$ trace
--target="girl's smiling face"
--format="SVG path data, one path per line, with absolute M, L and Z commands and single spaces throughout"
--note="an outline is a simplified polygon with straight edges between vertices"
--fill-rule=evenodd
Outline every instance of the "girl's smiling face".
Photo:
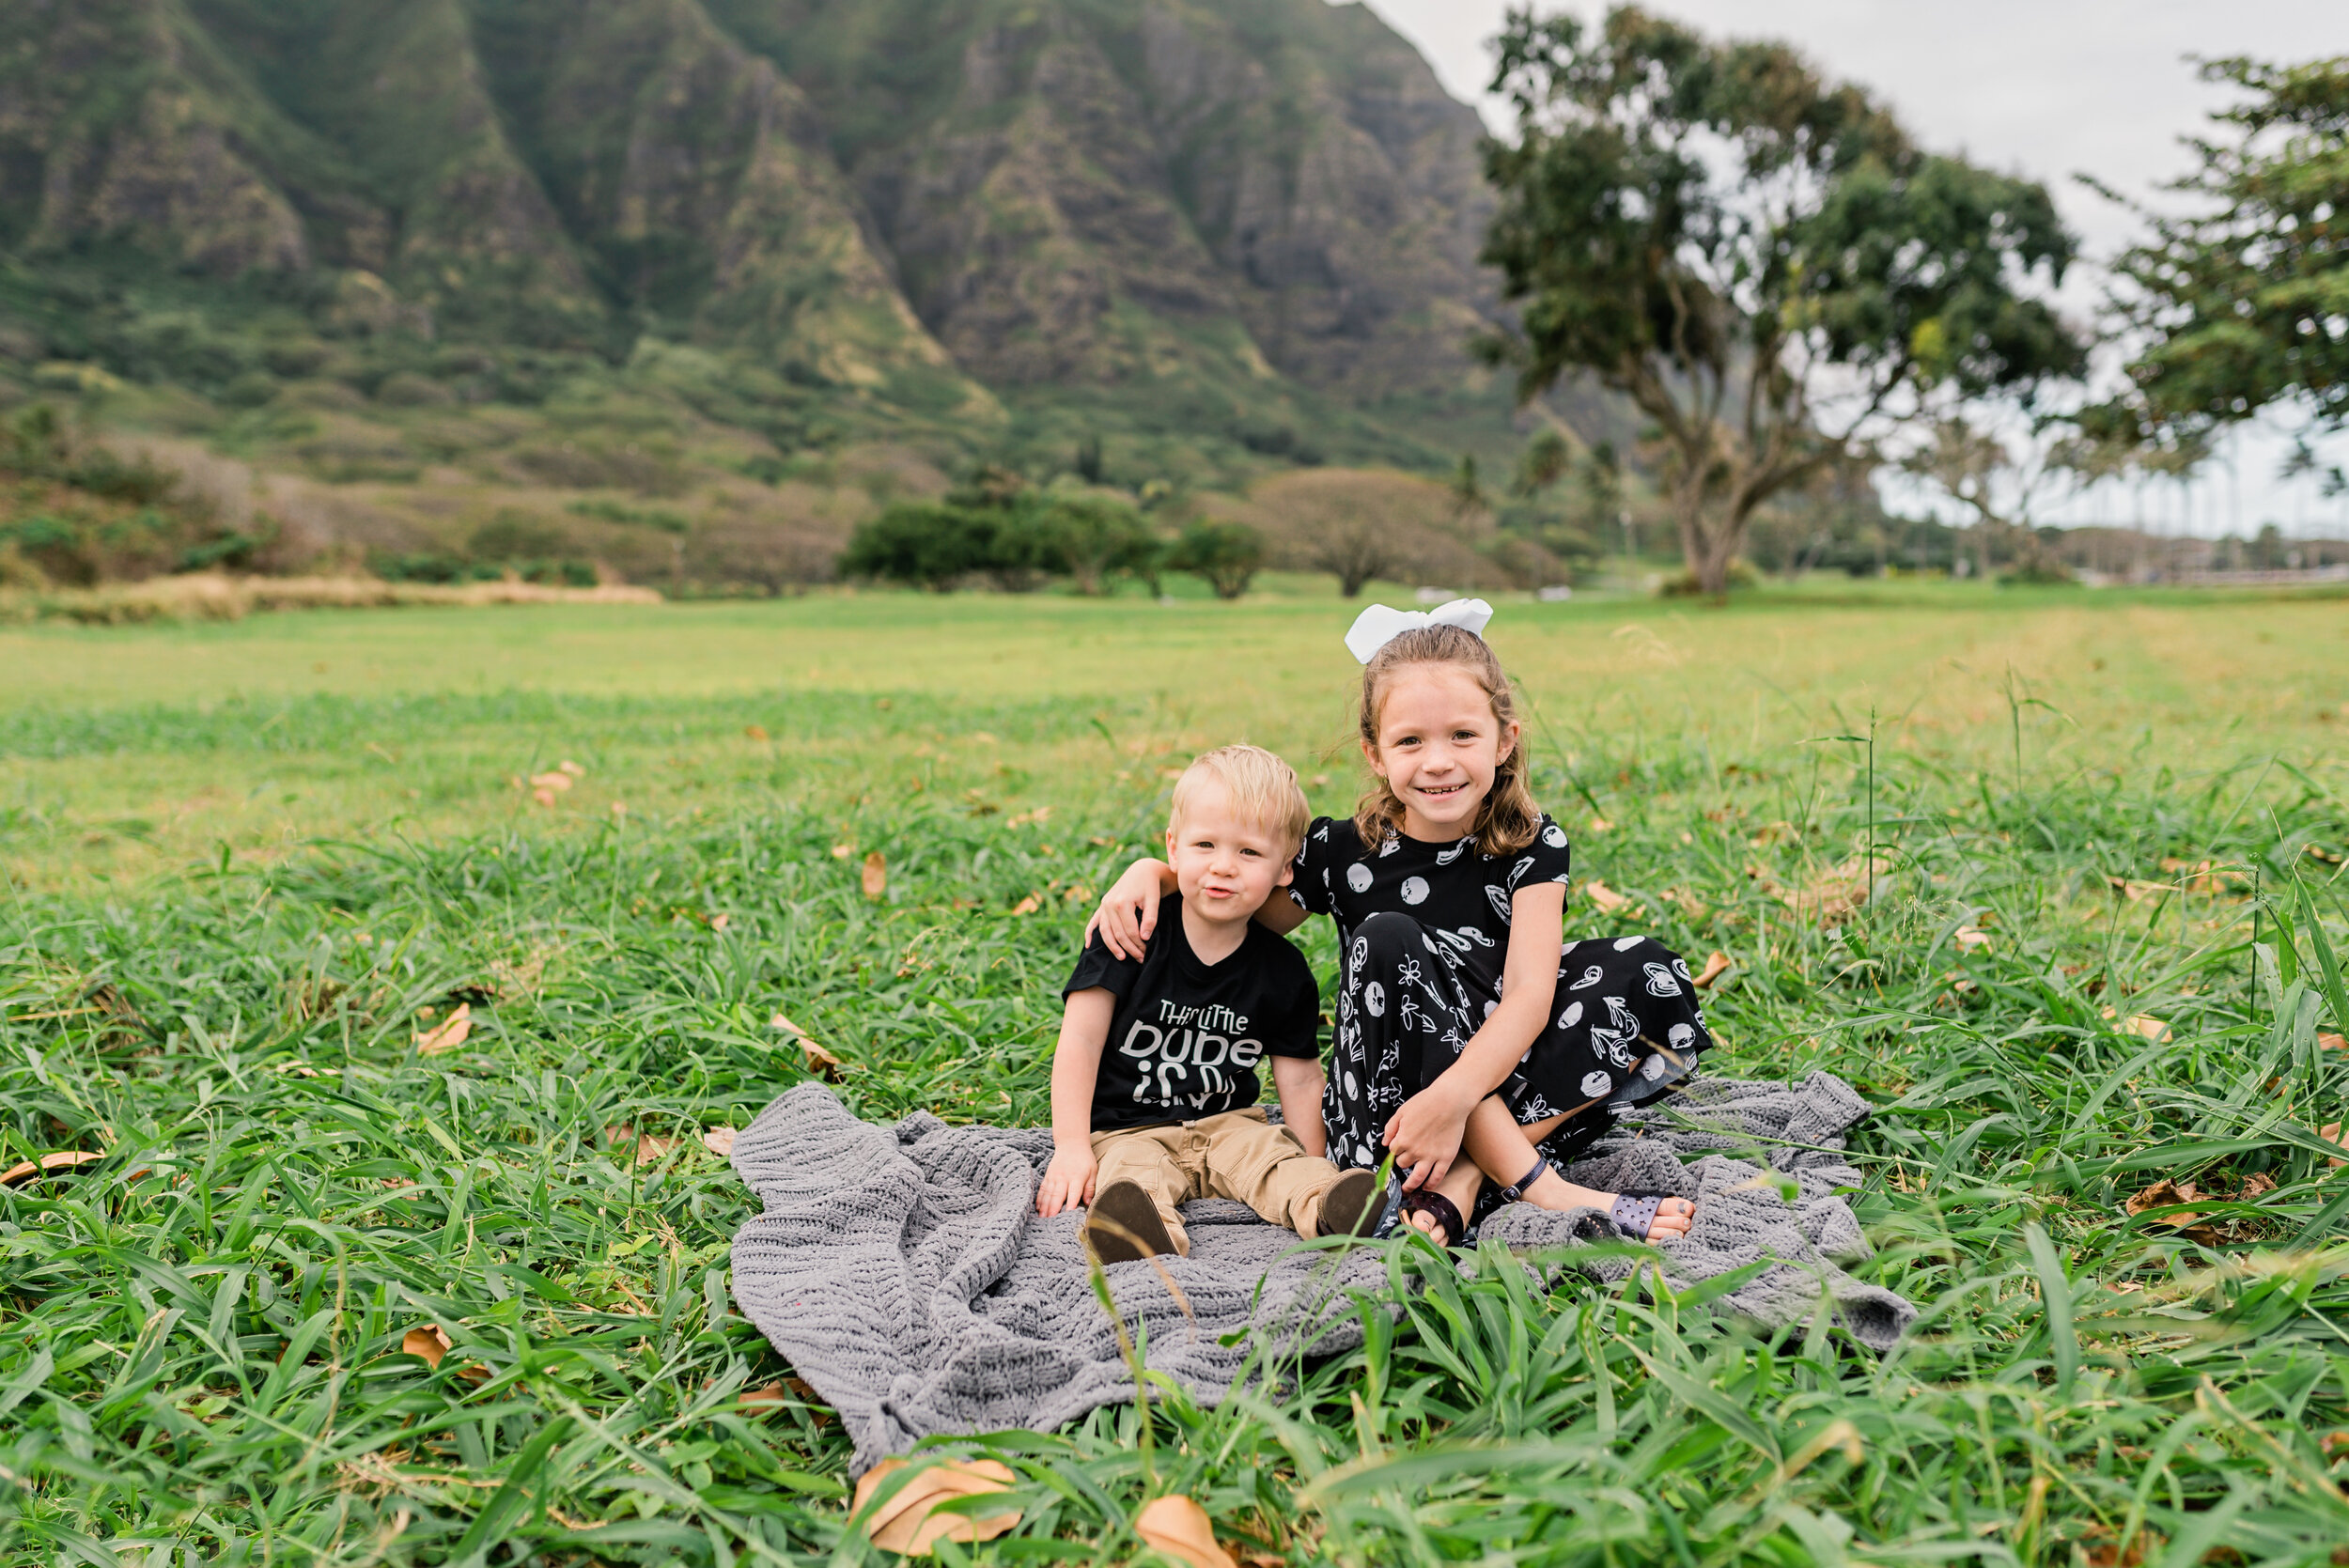
M 1410 837 L 1439 842 L 1463 836 L 1474 830 L 1478 811 L 1492 787 L 1499 765 L 1515 752 L 1520 725 L 1496 718 L 1491 700 L 1472 672 L 1455 665 L 1423 664 L 1408 667 L 1388 686 L 1377 716 L 1377 744 L 1363 743 L 1364 756 L 1404 808 L 1403 831 Z

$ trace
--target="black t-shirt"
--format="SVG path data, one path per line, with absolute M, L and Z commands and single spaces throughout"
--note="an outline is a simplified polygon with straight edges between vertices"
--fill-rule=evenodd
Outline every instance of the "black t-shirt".
M 1095 1132 L 1206 1117 L 1255 1104 L 1261 1093 L 1255 1064 L 1266 1054 L 1317 1058 L 1318 990 L 1309 964 L 1297 947 L 1252 921 L 1238 948 L 1212 967 L 1197 957 L 1184 933 L 1179 894 L 1162 899 L 1156 927 L 1141 961 L 1115 957 L 1096 936 L 1079 958 L 1063 995 L 1098 986 L 1111 992 L 1117 1002 L 1097 1076 L 1090 1125 Z
M 1312 824 L 1295 865 L 1290 894 L 1307 911 L 1335 916 L 1343 943 L 1350 943 L 1353 931 L 1371 914 L 1400 911 L 1418 921 L 1438 942 L 1461 984 L 1487 1013 L 1500 997 L 1509 939 L 1513 893 L 1525 885 L 1569 882 L 1571 854 L 1566 833 L 1546 815 L 1532 844 L 1511 856 L 1486 856 L 1478 851 L 1472 835 L 1446 844 L 1423 842 L 1391 831 L 1376 850 L 1365 846 L 1351 819 L 1318 818 Z

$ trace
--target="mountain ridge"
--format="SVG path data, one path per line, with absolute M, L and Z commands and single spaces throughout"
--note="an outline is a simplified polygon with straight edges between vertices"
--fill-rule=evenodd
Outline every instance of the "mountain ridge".
M 428 336 L 577 349 L 651 335 L 743 352 L 811 381 L 876 391 L 901 374 L 928 379 L 930 405 L 985 411 L 990 388 L 1139 384 L 1199 366 L 1222 381 L 1287 380 L 1346 397 L 1449 388 L 1469 369 L 1461 341 L 1497 309 L 1473 252 L 1489 202 L 1475 176 L 1476 123 L 1408 45 L 1363 8 L 1308 0 L 23 0 L 0 24 L 0 251 L 26 265 L 108 245 L 156 256 L 201 279 L 323 280 L 349 321 Z

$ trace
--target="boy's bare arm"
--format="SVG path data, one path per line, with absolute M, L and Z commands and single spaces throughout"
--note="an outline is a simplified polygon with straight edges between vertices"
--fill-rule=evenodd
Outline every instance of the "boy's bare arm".
M 1326 1132 L 1322 1115 L 1322 1098 L 1326 1079 L 1318 1057 L 1272 1056 L 1269 1060 L 1284 1124 L 1309 1155 L 1326 1158 Z
M 1115 998 L 1108 989 L 1093 987 L 1071 993 L 1065 1003 L 1063 1023 L 1054 1054 L 1051 1076 L 1053 1157 L 1039 1186 L 1036 1202 L 1039 1217 L 1051 1218 L 1066 1209 L 1091 1203 L 1097 1168 L 1091 1147 L 1090 1111 L 1101 1056 L 1114 1013 Z

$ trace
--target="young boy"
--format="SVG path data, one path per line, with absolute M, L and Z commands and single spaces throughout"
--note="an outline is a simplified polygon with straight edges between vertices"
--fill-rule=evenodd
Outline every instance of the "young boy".
M 1236 1199 L 1304 1236 L 1361 1233 L 1377 1219 L 1376 1176 L 1366 1170 L 1342 1173 L 1324 1158 L 1316 985 L 1301 953 L 1252 918 L 1289 877 L 1310 816 L 1293 769 L 1256 746 L 1233 745 L 1200 755 L 1175 784 L 1166 844 L 1178 886 L 1140 961 L 1112 956 L 1097 938 L 1086 946 L 1065 989 L 1065 1016 L 1052 1067 L 1053 1157 L 1038 1188 L 1039 1216 L 1085 1205 L 1084 1244 L 1103 1264 L 1190 1250 L 1175 1205 L 1209 1195 Z M 1258 1108 L 1257 1061 L 1268 1053 L 1285 1126 L 1275 1129 Z

